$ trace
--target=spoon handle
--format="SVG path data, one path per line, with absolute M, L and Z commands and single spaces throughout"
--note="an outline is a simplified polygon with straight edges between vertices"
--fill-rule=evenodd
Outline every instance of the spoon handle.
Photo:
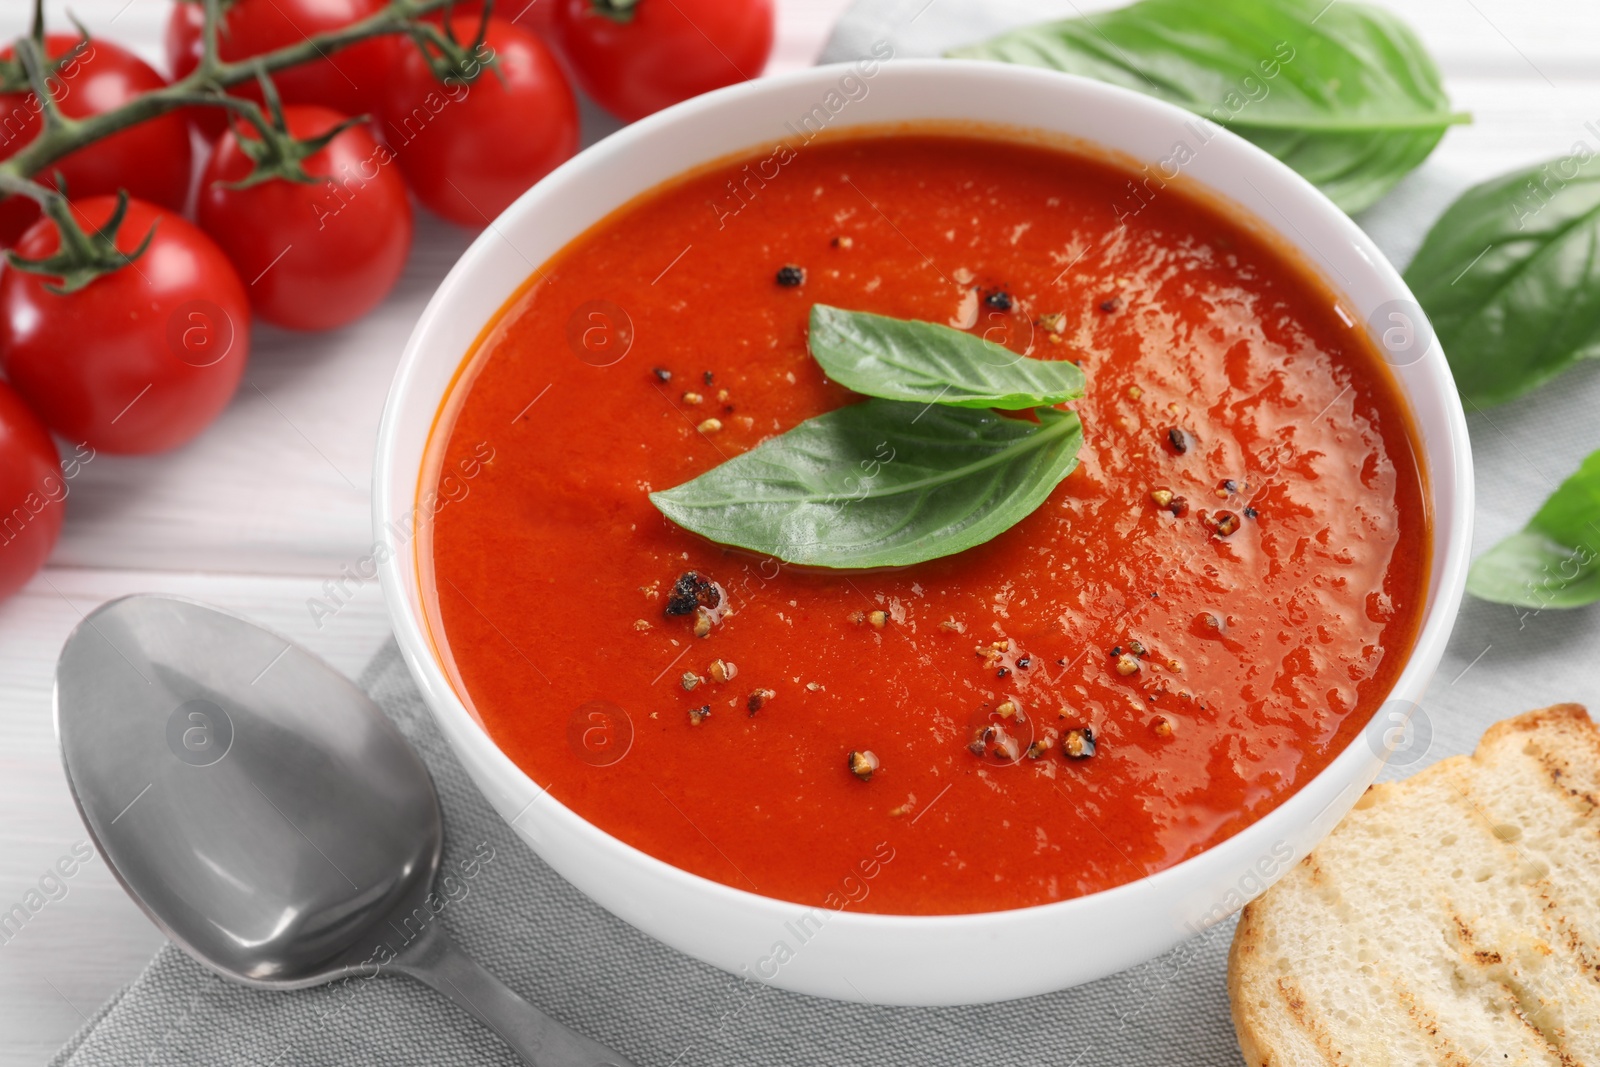
M 617 1053 L 559 1023 L 525 1000 L 467 955 L 445 933 L 438 922 L 433 922 L 390 966 L 440 992 L 496 1032 L 525 1061 L 535 1067 L 632 1067 L 631 1063 Z

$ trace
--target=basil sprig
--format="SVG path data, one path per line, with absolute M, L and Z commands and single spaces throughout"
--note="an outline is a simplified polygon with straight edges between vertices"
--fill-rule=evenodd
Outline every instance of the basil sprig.
M 1098 79 L 1151 95 L 1217 122 L 1268 151 L 1320 187 L 1340 208 L 1353 213 L 1370 205 L 1428 156 L 1450 125 L 1470 120 L 1451 110 L 1437 68 L 1412 31 L 1391 13 L 1361 3 L 1310 0 L 1142 0 L 1117 10 L 1017 30 L 948 54 L 1044 67 Z M 1197 141 L 1167 163 L 1180 169 L 1207 138 L 1197 129 Z
M 1578 607 L 1600 600 L 1600 450 L 1588 456 L 1577 470 L 1556 489 L 1523 530 L 1501 541 L 1472 564 L 1467 583 L 1468 591 L 1482 599 L 1536 609 Z
M 1570 157 L 1508 174 L 1471 188 L 1449 207 L 1431 229 L 1404 276 L 1427 313 L 1463 396 L 1481 407 L 1504 402 L 1535 388 L 1580 360 L 1600 353 L 1600 161 Z
M 810 348 L 830 378 L 875 398 L 814 417 L 675 488 L 650 494 L 651 503 L 676 524 L 719 543 L 750 549 L 792 563 L 834 568 L 902 566 L 950 555 L 990 540 L 1034 511 L 1075 467 L 1084 436 L 1078 415 L 1048 406 L 1083 393 L 1083 374 L 1073 363 L 1031 360 L 952 328 L 814 305 Z M 1031 418 L 998 415 L 993 408 L 1031 409 Z
M 882 398 L 965 407 L 1013 410 L 1058 404 L 1082 395 L 1085 383 L 1082 371 L 1072 362 L 1040 360 L 1022 356 L 971 333 L 928 322 L 904 320 L 816 304 L 810 315 L 809 348 L 829 378 L 857 392 Z
M 812 418 L 682 485 L 649 496 L 658 509 L 677 524 L 719 543 L 738 546 L 794 563 L 834 568 L 897 567 L 949 555 L 988 541 L 1034 511 L 1076 465 L 1083 432 L 1077 415 L 1051 407 L 1036 410 L 1037 422 L 977 409 L 873 399 Z

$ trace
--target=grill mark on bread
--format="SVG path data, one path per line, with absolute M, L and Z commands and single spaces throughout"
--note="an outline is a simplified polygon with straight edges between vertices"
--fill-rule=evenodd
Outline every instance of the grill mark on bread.
M 1587 819 L 1600 807 L 1600 801 L 1590 792 L 1566 783 L 1568 764 L 1552 753 L 1530 744 L 1528 754 L 1543 767 L 1557 791 L 1581 802 L 1583 817 Z
M 1393 983 L 1398 1001 L 1417 1028 L 1431 1040 L 1431 1049 L 1444 1067 L 1473 1067 L 1474 1057 L 1467 1057 L 1449 1037 L 1440 1035 L 1437 1016 L 1417 1003 L 1415 993 L 1396 977 Z
M 1343 1055 L 1324 1026 L 1308 1011 L 1303 992 L 1285 975 L 1278 979 L 1276 985 L 1285 1006 L 1297 1024 L 1311 1037 L 1325 1064 L 1340 1065 L 1348 1062 Z M 1261 1062 L 1263 1067 L 1269 1063 L 1270 1055 L 1263 1055 Z

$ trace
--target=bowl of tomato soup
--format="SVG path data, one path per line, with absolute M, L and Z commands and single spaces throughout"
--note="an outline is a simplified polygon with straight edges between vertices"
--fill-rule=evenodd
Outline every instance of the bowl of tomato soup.
M 955 61 L 867 62 L 742 84 L 669 109 L 592 147 L 527 193 L 479 237 L 442 285 L 409 340 L 383 419 L 374 496 L 383 581 L 401 648 L 445 735 L 488 800 L 551 867 L 620 918 L 678 949 L 746 978 L 820 996 L 898 1004 L 974 1003 L 1030 995 L 1090 980 L 1148 959 L 1231 914 L 1309 852 L 1374 780 L 1438 663 L 1463 591 L 1473 487 L 1464 417 L 1442 354 L 1404 283 L 1367 236 L 1302 178 L 1248 143 L 1167 104 L 1099 83 L 1028 69 Z M 982 545 L 910 566 L 870 570 L 799 566 L 710 542 L 666 520 L 648 494 L 686 482 L 808 419 L 862 399 L 827 378 L 807 348 L 808 314 L 817 303 L 945 325 L 1084 370 L 1080 462 L 1034 511 Z

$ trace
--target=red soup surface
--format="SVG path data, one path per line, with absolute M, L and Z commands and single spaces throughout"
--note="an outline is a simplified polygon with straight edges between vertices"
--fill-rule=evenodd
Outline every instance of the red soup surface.
M 721 883 L 804 904 L 837 903 L 843 885 L 860 911 L 930 914 L 1012 909 L 1095 892 L 1162 870 L 1240 831 L 1312 778 L 1359 732 L 1385 697 L 1415 638 L 1430 556 L 1423 486 L 1404 403 L 1362 328 L 1307 268 L 1217 207 L 1171 186 L 1139 199 L 1114 164 L 1040 145 L 911 131 L 780 147 L 667 184 L 612 214 L 539 268 L 483 335 L 441 420 L 430 484 L 441 498 L 423 571 L 437 600 L 431 624 L 458 686 L 500 748 L 559 800 L 600 828 L 663 861 Z M 1038 510 L 988 544 L 893 572 L 806 571 L 711 544 L 663 519 L 646 494 L 680 484 L 806 419 L 859 398 L 826 380 L 806 349 L 813 302 L 970 328 L 1036 357 L 1078 360 L 1087 374 L 1082 462 Z M 729 610 L 704 638 L 694 636 L 695 617 L 663 614 L 674 581 L 692 569 L 719 583 Z M 872 753 L 878 768 L 864 781 L 846 765 L 850 753 Z

